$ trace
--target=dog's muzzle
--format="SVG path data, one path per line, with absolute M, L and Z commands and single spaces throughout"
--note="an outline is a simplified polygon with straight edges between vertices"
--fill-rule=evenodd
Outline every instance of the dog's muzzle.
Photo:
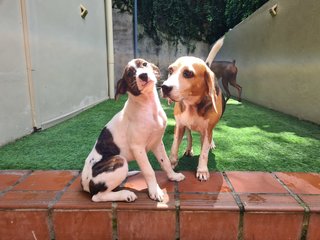
M 173 88 L 172 86 L 163 85 L 161 86 L 162 92 L 164 97 L 168 97 L 169 96 L 171 91 Z

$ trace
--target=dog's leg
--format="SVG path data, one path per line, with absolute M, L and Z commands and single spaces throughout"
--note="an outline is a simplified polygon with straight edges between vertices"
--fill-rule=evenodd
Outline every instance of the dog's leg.
M 176 166 L 178 163 L 178 153 L 179 147 L 185 131 L 185 127 L 178 124 L 178 120 L 175 127 L 174 135 L 174 139 L 173 142 L 171 149 L 170 157 L 169 157 L 171 164 L 172 168 L 176 167 Z
M 193 156 L 192 140 L 191 130 L 187 128 L 186 127 L 187 142 L 187 146 L 186 150 L 184 154 L 184 156 Z
M 241 86 L 237 84 L 238 96 L 238 101 L 240 102 L 243 100 L 241 99 L 242 87 Z
M 90 181 L 90 192 L 98 192 L 92 196 L 92 201 L 96 202 L 109 201 L 124 201 L 131 202 L 136 200 L 137 196 L 132 191 L 124 190 L 113 192 L 114 189 L 119 186 L 126 177 L 128 173 L 128 165 L 126 159 L 118 155 L 104 162 L 98 166 L 94 170 L 101 172 Z
M 121 191 L 114 192 L 110 191 L 100 192 L 98 193 L 92 197 L 92 201 L 96 202 L 115 201 L 121 201 L 132 202 L 136 200 L 137 198 L 136 194 L 130 191 L 126 190 L 119 190 Z
M 228 83 L 228 78 L 222 77 L 222 84 L 224 89 L 226 93 L 226 101 L 228 101 L 229 97 L 230 99 L 231 94 L 229 90 Z
M 174 172 L 171 166 L 168 156 L 167 156 L 163 142 L 161 141 L 160 143 L 155 146 L 152 150 L 157 159 L 160 164 L 161 168 L 166 172 L 169 179 L 169 180 L 174 181 L 180 181 L 184 179 L 185 179 L 185 177 L 182 173 L 178 173 Z
M 164 193 L 163 192 L 158 185 L 156 180 L 155 173 L 148 159 L 145 148 L 144 148 L 140 146 L 132 146 L 131 149 L 136 160 L 145 179 L 148 187 L 149 195 L 150 198 L 157 201 L 163 201 L 164 197 Z
M 241 102 L 241 97 L 242 87 L 238 84 L 237 84 L 235 79 L 231 81 L 230 80 L 230 85 L 231 85 L 237 89 L 238 93 L 238 101 Z
M 202 145 L 201 153 L 199 159 L 196 176 L 200 181 L 205 181 L 209 179 L 210 175 L 208 169 L 208 156 L 212 141 L 212 131 L 206 131 L 205 133 L 201 133 Z

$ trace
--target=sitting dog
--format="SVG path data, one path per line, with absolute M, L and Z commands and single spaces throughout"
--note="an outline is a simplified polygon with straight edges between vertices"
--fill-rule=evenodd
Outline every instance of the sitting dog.
M 127 161 L 136 160 L 147 183 L 150 198 L 158 201 L 162 201 L 164 197 L 164 193 L 159 187 L 156 180 L 155 173 L 147 157 L 147 153 L 150 149 L 154 154 L 165 172 L 171 181 L 180 181 L 184 179 L 184 175 L 180 173 L 176 173 L 172 170 L 171 165 L 166 153 L 162 139 L 166 125 L 167 117 L 161 105 L 156 88 L 156 83 L 160 76 L 160 70 L 154 65 L 142 59 L 134 59 L 127 64 L 122 78 L 118 81 L 116 89 L 116 100 L 119 95 L 128 92 L 128 99 L 122 110 L 118 113 L 106 124 L 86 160 L 82 173 L 82 178 L 81 182 L 83 189 L 92 194 L 92 201 L 96 202 L 105 201 L 125 201 L 129 202 L 134 201 L 137 197 L 134 193 L 128 190 L 112 191 L 124 181 L 128 174 L 128 165 Z
M 223 113 L 225 106 L 224 98 L 213 73 L 203 60 L 193 57 L 181 57 L 168 67 L 169 72 L 168 79 L 162 83 L 162 95 L 175 103 L 174 112 L 176 123 L 174 134 L 174 139 L 169 158 L 173 167 L 177 166 L 178 160 L 178 149 L 185 131 L 187 129 L 187 137 L 188 143 L 185 155 L 192 155 L 192 143 L 191 130 L 199 132 L 201 136 L 202 149 L 199 159 L 196 176 L 201 181 L 206 181 L 210 175 L 207 167 L 209 150 L 214 147 L 214 143 L 212 139 L 213 128 L 215 127 Z M 212 60 L 223 44 L 223 39 L 219 39 L 210 51 L 210 56 Z
M 227 61 L 214 61 L 209 65 L 210 69 L 214 72 L 217 79 L 221 79 L 223 87 L 226 93 L 226 100 L 227 102 L 231 95 L 229 90 L 228 85 L 229 84 L 236 88 L 238 92 L 238 101 L 241 102 L 241 97 L 242 87 L 236 82 L 237 72 L 238 71 L 236 66 L 235 65 L 235 60 L 231 61 L 233 62 Z

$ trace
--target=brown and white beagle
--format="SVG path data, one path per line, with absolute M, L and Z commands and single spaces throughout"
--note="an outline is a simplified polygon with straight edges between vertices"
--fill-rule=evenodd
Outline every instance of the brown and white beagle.
M 187 138 L 188 144 L 184 155 L 192 155 L 192 141 L 191 130 L 200 133 L 202 147 L 197 169 L 196 176 L 200 181 L 204 181 L 208 180 L 210 175 L 208 169 L 208 154 L 210 149 L 215 147 L 214 143 L 212 139 L 213 130 L 223 113 L 225 106 L 225 102 L 224 98 L 213 73 L 203 60 L 193 57 L 188 56 L 179 58 L 172 64 L 168 67 L 169 73 L 168 79 L 162 84 L 162 95 L 175 103 L 174 110 L 174 114 L 176 122 L 174 134 L 174 140 L 172 145 L 170 157 L 169 158 L 173 167 L 177 166 L 178 160 L 178 150 L 185 131 L 187 132 Z M 209 65 L 223 44 L 223 38 L 216 42 L 211 51 L 208 58 Z
M 122 110 L 115 115 L 106 125 L 101 132 L 92 150 L 86 159 L 81 178 L 81 182 L 83 189 L 92 194 L 92 201 L 98 202 L 103 201 L 134 201 L 137 197 L 133 192 L 126 190 L 114 191 L 125 179 L 128 174 L 128 165 L 127 161 L 136 160 L 147 183 L 150 198 L 158 201 L 162 201 L 164 197 L 164 193 L 159 187 L 156 180 L 155 173 L 147 157 L 147 152 L 152 151 L 156 157 L 162 168 L 166 172 L 169 179 L 173 181 L 180 181 L 184 179 L 184 175 L 173 171 L 162 140 L 163 135 L 166 127 L 167 117 L 161 105 L 156 88 L 156 83 L 160 76 L 160 72 L 157 66 L 142 59 L 134 59 L 128 63 L 124 71 L 123 77 L 118 81 L 116 91 L 116 99 L 121 94 L 128 93 L 128 99 Z

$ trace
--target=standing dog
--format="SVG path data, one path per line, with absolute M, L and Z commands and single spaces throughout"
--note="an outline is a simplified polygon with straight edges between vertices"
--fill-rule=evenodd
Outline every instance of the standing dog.
M 188 143 L 185 155 L 192 155 L 192 143 L 191 130 L 199 132 L 201 136 L 202 149 L 199 159 L 196 176 L 201 181 L 206 181 L 210 177 L 207 165 L 208 161 L 208 155 L 210 148 L 214 148 L 214 143 L 212 139 L 213 128 L 215 127 L 223 113 L 225 106 L 224 98 L 213 73 L 203 60 L 193 57 L 181 57 L 169 66 L 169 75 L 167 80 L 162 84 L 162 94 L 170 100 L 175 102 L 174 113 L 176 123 L 173 144 L 171 150 L 170 160 L 173 167 L 177 165 L 178 161 L 178 149 L 185 131 L 187 129 L 187 137 Z M 209 55 L 210 59 L 209 64 L 213 59 L 223 44 L 223 39 L 219 39 L 213 47 Z
M 235 60 L 231 61 L 233 62 L 227 61 L 213 61 L 210 66 L 209 64 L 210 69 L 214 72 L 217 78 L 218 79 L 222 78 L 221 79 L 223 87 L 226 92 L 226 102 L 230 97 L 231 95 L 229 90 L 228 85 L 229 84 L 236 88 L 238 92 L 238 101 L 241 102 L 241 96 L 242 88 L 238 83 L 237 85 L 236 79 L 238 70 L 236 66 L 235 65 Z
M 126 190 L 112 191 L 124 181 L 128 174 L 128 165 L 127 161 L 136 160 L 147 183 L 150 198 L 158 201 L 162 201 L 164 197 L 164 193 L 158 186 L 154 172 L 147 156 L 147 152 L 150 150 L 154 153 L 162 168 L 166 172 L 169 179 L 173 181 L 180 181 L 184 179 L 184 175 L 180 173 L 175 173 L 172 169 L 163 144 L 162 139 L 166 125 L 167 117 L 161 106 L 156 89 L 156 83 L 160 76 L 160 71 L 156 66 L 142 59 L 134 59 L 127 64 L 122 79 L 118 80 L 116 91 L 116 100 L 119 95 L 128 92 L 128 99 L 122 110 L 118 113 L 106 124 L 94 146 L 87 158 L 82 173 L 82 186 L 84 190 L 91 193 L 93 202 L 108 201 L 125 201 L 129 202 L 134 201 L 137 197 L 133 192 Z

